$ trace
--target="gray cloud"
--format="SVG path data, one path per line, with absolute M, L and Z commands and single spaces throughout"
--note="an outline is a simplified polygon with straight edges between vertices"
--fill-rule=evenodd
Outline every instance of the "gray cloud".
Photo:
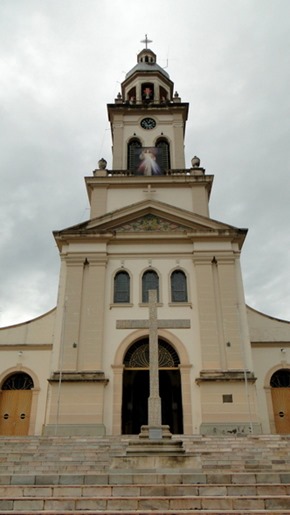
M 290 318 L 290 292 L 288 279 L 290 271 L 289 200 L 289 118 L 290 104 L 289 27 L 290 5 L 288 0 L 183 0 L 179 2 L 156 0 L 141 1 L 69 0 L 54 3 L 49 0 L 2 0 L 0 10 L 0 168 L 1 180 L 0 203 L 0 325 L 20 322 L 41 314 L 56 304 L 60 258 L 51 232 L 88 219 L 88 203 L 82 176 L 90 175 L 100 157 L 111 160 L 111 144 L 105 104 L 114 100 L 126 72 L 133 67 L 145 33 L 154 41 L 151 47 L 157 54 L 159 64 L 166 67 L 183 101 L 190 101 L 190 108 L 186 139 L 187 167 L 193 154 L 199 155 L 208 173 L 215 175 L 210 207 L 212 217 L 233 225 L 250 228 L 241 257 L 247 303 L 255 308 L 277 317 Z

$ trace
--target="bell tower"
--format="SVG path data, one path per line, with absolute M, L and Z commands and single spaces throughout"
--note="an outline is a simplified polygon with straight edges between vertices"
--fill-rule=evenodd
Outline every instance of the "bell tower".
M 193 157 L 191 169 L 185 169 L 184 140 L 189 104 L 181 101 L 179 94 L 174 91 L 174 85 L 167 72 L 158 64 L 156 55 L 148 46 L 149 41 L 146 35 L 144 42 L 146 47 L 137 55 L 137 64 L 127 73 L 120 90 L 114 102 L 107 105 L 112 138 L 112 170 L 106 170 L 107 161 L 101 159 L 94 173 L 94 178 L 86 177 L 86 183 L 91 206 L 91 218 L 145 199 L 154 194 L 154 199 L 194 212 L 203 216 L 209 216 L 208 204 L 213 180 L 213 176 L 205 174 L 205 170 L 201 168 L 199 158 Z
M 137 63 L 127 74 L 121 86 L 121 90 L 114 103 L 108 105 L 108 112 L 111 128 L 113 143 L 113 170 L 119 170 L 129 169 L 137 175 L 145 174 L 150 175 L 150 167 L 142 166 L 139 149 L 144 148 L 143 155 L 151 153 L 151 165 L 153 160 L 157 164 L 151 167 L 152 175 L 162 174 L 169 169 L 185 169 L 184 148 L 184 140 L 185 128 L 188 112 L 188 103 L 182 103 L 177 92 L 173 93 L 173 83 L 164 69 L 157 64 L 156 54 L 147 47 L 148 38 L 145 38 L 146 46 L 137 56 Z

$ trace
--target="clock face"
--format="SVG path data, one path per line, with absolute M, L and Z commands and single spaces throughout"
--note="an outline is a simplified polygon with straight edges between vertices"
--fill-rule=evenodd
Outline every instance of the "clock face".
M 153 129 L 156 127 L 156 121 L 153 119 L 148 117 L 143 119 L 142 119 L 141 123 L 141 127 L 144 129 L 148 130 Z

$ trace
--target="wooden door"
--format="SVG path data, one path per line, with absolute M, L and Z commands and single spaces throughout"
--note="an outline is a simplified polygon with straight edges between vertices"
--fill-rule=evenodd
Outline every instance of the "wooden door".
M 275 425 L 277 434 L 290 434 L 290 387 L 271 388 L 274 417 Z
M 32 396 L 32 390 L 5 390 L 0 392 L 0 435 L 20 436 L 27 435 L 29 430 L 30 416 Z

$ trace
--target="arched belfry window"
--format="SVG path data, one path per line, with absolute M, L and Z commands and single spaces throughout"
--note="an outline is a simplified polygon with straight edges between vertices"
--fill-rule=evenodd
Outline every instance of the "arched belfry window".
M 150 103 L 154 101 L 154 84 L 152 83 L 143 83 L 141 87 L 141 91 L 142 99 L 143 103 Z
M 166 138 L 161 138 L 157 140 L 156 144 L 156 148 L 158 148 L 158 163 L 162 171 L 165 171 L 170 169 L 170 153 L 169 144 Z
M 180 270 L 176 270 L 172 272 L 171 277 L 171 301 L 174 302 L 187 302 L 188 300 L 187 287 L 187 281 L 186 276 L 184 272 Z
M 168 93 L 165 88 L 164 89 L 161 85 L 159 88 L 159 93 L 160 103 L 164 105 L 165 105 L 169 102 L 169 98 Z
M 117 272 L 114 278 L 114 303 L 129 303 L 130 301 L 130 277 L 127 271 L 120 271 L 118 272 Z
M 155 271 L 151 270 L 146 270 L 148 271 L 145 271 L 142 277 L 142 302 L 144 303 L 148 303 L 149 298 L 148 294 L 149 290 L 157 290 L 157 300 L 159 303 L 159 279 L 158 275 Z
M 128 170 L 133 170 L 135 171 L 138 167 L 140 163 L 139 154 L 140 156 L 140 150 L 142 147 L 140 140 L 136 138 L 129 140 L 128 146 L 127 165 Z
M 136 87 L 132 87 L 134 88 L 131 88 L 127 95 L 127 101 L 132 105 L 136 103 Z

